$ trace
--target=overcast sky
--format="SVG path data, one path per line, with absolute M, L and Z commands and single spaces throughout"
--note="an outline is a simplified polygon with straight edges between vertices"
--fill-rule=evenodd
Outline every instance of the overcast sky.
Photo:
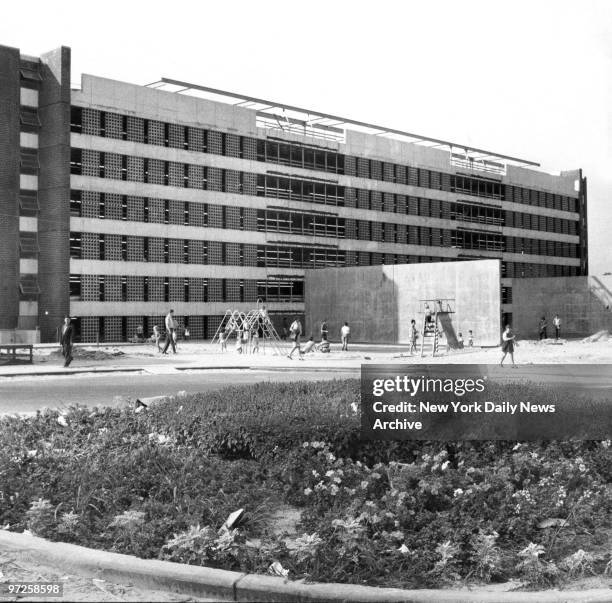
M 79 83 L 81 72 L 141 84 L 153 82 L 164 76 L 339 115 L 537 161 L 546 172 L 582 168 L 588 179 L 590 273 L 612 272 L 612 211 L 610 193 L 612 186 L 612 4 L 609 0 L 553 1 L 403 1 L 398 0 L 281 2 L 272 0 L 219 2 L 177 0 L 137 2 L 110 0 L 102 2 L 32 0 L 26 3 L 4 2 L 0 22 L 0 44 L 17 47 L 24 53 L 37 55 L 62 45 L 72 47 L 72 82 Z

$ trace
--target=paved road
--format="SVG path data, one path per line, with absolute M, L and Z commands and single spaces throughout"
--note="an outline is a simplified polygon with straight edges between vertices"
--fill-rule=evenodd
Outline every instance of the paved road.
M 118 395 L 142 398 L 174 394 L 182 390 L 192 393 L 220 389 L 228 385 L 249 384 L 264 381 L 279 381 L 339 379 L 360 376 L 359 367 L 329 371 L 319 370 L 294 371 L 289 368 L 278 370 L 229 370 L 177 371 L 160 374 L 140 373 L 106 373 L 98 374 L 86 373 L 62 376 L 52 376 L 0 378 L 0 413 L 31 412 L 44 407 L 54 408 L 76 404 L 91 406 L 108 404 Z M 525 380 L 538 382 L 561 388 L 566 392 L 578 395 L 587 393 L 592 397 L 612 400 L 612 365 L 518 365 L 516 369 L 498 367 L 491 365 L 480 365 L 492 379 L 505 381 Z M 448 377 L 452 376 L 452 365 L 447 365 Z M 474 365 L 474 369 L 478 371 L 479 365 Z
M 282 382 L 301 380 L 311 381 L 338 378 L 359 377 L 359 370 L 338 372 L 306 371 L 260 371 L 238 370 L 186 372 L 154 375 L 150 374 L 133 374 L 117 373 L 94 375 L 89 373 L 78 375 L 12 378 L 0 381 L 0 413 L 31 412 L 44 407 L 54 408 L 76 404 L 91 406 L 110 404 L 114 396 L 149 397 L 174 394 L 182 390 L 192 393 L 220 389 L 229 385 L 249 384 L 270 380 Z

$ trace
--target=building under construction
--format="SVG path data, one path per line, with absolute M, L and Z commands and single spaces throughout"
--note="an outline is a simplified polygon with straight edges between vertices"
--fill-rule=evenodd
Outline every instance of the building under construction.
M 145 86 L 83 75 L 79 89 L 71 89 L 70 49 L 63 47 L 39 57 L 24 56 L 16 48 L 0 47 L 0 313 L 0 337 L 52 341 L 64 315 L 73 316 L 80 341 L 126 341 L 141 324 L 148 334 L 172 306 L 181 326 L 188 326 L 192 338 L 213 338 L 228 307 L 247 313 L 261 297 L 276 325 L 304 312 L 304 274 L 308 269 L 444 262 L 484 258 L 500 260 L 500 314 L 512 314 L 512 279 L 527 277 L 566 277 L 587 275 L 586 180 L 579 169 L 555 175 L 542 172 L 534 162 L 489 151 L 245 95 L 167 79 Z

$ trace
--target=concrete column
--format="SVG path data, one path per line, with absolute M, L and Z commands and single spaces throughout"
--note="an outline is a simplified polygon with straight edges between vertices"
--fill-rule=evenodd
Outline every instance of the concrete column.
M 40 171 L 39 180 L 39 201 L 40 205 L 39 228 L 39 320 L 42 342 L 55 340 L 56 329 L 69 310 L 69 252 L 70 214 L 69 209 L 70 187 L 70 48 L 63 47 L 41 56 L 41 70 L 42 78 L 39 109 L 41 125 L 39 140 Z

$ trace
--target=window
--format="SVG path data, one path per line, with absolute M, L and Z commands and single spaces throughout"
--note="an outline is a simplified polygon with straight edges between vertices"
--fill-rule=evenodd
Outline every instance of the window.
M 76 175 L 82 175 L 82 150 L 75 148 L 71 148 L 70 165 L 70 173 Z
M 99 248 L 99 259 L 104 261 L 105 257 L 105 235 L 100 233 L 98 242 Z
M 104 137 L 106 136 L 106 113 L 102 111 L 100 113 L 99 111 L 100 119 L 100 123 L 99 136 Z
M 39 252 L 38 241 L 38 237 L 36 232 L 26 232 L 20 232 L 19 235 L 20 257 L 29 258 L 35 258 Z
M 81 275 L 77 274 L 71 274 L 69 278 L 69 292 L 71 301 L 81 301 Z
M 70 235 L 70 257 L 76 259 L 81 259 L 82 255 L 82 242 L 81 233 L 71 232 Z
M 39 205 L 37 195 L 37 191 L 31 190 L 20 190 L 19 195 L 20 215 L 25 216 L 36 216 L 39 210 Z
M 104 193 L 100 193 L 100 199 L 98 209 L 99 215 L 97 216 L 101 219 L 105 218 L 106 208 L 106 194 Z
M 80 107 L 72 106 L 71 109 L 70 122 L 70 126 L 71 132 L 82 133 L 82 108 Z
M 81 217 L 82 213 L 82 194 L 80 190 L 70 190 L 70 215 L 76 217 Z
M 35 108 L 31 108 L 23 106 L 20 109 L 20 122 L 22 126 L 26 126 L 22 129 L 25 131 L 36 131 L 41 125 L 38 114 L 38 110 Z

